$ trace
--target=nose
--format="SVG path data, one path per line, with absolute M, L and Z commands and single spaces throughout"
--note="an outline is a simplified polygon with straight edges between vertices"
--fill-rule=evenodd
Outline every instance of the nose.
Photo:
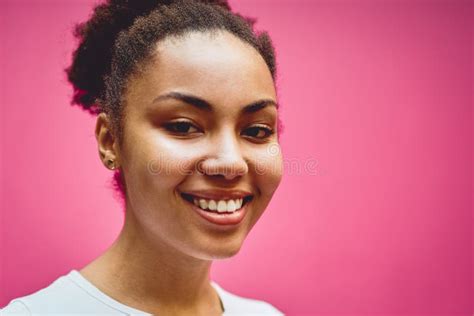
M 226 180 L 231 180 L 248 172 L 248 166 L 247 162 L 243 156 L 239 142 L 236 138 L 233 131 L 229 131 L 222 133 L 211 141 L 209 145 L 209 149 L 207 152 L 206 159 L 202 160 L 199 165 L 199 171 L 205 174 L 215 176 L 223 176 Z

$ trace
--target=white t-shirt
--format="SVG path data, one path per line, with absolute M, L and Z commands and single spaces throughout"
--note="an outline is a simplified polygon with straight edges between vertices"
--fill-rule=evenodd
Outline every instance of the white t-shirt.
M 85 278 L 76 270 L 72 270 L 67 274 L 62 276 L 46 287 L 29 295 L 21 297 L 11 300 L 7 306 L 0 310 L 0 315 L 72 315 L 76 316 L 83 315 L 152 315 L 121 303 L 103 293 Z M 218 293 L 224 308 L 223 316 L 232 315 L 246 316 L 257 315 L 284 315 L 283 313 L 267 302 L 241 297 L 228 292 L 221 288 L 218 284 L 211 280 L 211 284 Z

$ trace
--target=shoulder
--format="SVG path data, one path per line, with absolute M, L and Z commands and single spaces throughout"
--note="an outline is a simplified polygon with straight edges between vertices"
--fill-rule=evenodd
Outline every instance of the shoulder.
M 0 310 L 0 316 L 13 315 L 59 314 L 78 313 L 89 314 L 93 313 L 102 314 L 113 314 L 117 313 L 117 309 L 111 304 L 105 304 L 92 294 L 81 284 L 75 281 L 73 271 L 68 274 L 61 276 L 45 287 L 31 294 L 11 300 L 9 304 Z
M 19 300 L 13 300 L 6 306 L 2 309 L 0 309 L 0 314 L 1 316 L 5 315 L 31 315 L 31 313 L 28 307 L 23 303 Z
M 28 295 L 12 299 L 9 304 L 0 310 L 0 316 L 13 314 L 28 315 L 38 312 L 51 312 L 51 306 L 56 306 L 58 302 L 63 301 L 69 297 L 77 291 L 65 276 L 61 276 L 45 287 Z
M 241 296 L 232 293 L 224 289 L 218 284 L 212 280 L 212 285 L 214 286 L 222 300 L 225 310 L 224 315 L 244 315 L 248 316 L 257 315 L 284 315 L 284 313 L 271 304 L 265 301 Z

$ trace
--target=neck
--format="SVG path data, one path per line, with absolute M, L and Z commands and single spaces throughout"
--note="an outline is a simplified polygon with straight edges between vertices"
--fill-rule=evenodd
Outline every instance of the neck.
M 124 226 L 118 238 L 105 253 L 81 270 L 80 273 L 105 293 L 126 305 L 145 311 L 158 311 L 163 315 L 166 309 L 172 311 L 177 314 L 177 310 L 213 310 L 220 309 L 219 297 L 210 284 L 209 278 L 212 261 L 198 259 L 185 254 L 167 244 L 166 241 L 148 236 L 143 231 L 137 229 L 136 220 L 131 211 L 127 211 Z

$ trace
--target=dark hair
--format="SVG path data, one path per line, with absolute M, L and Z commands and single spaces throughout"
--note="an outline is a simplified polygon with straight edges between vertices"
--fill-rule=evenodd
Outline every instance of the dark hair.
M 158 41 L 170 35 L 178 36 L 193 31 L 210 31 L 225 30 L 235 35 L 255 48 L 265 60 L 274 80 L 276 79 L 275 53 L 271 40 L 267 32 L 258 32 L 254 30 L 255 19 L 232 12 L 227 0 L 163 0 L 159 1 L 145 0 L 110 0 L 96 6 L 89 21 L 76 25 L 74 35 L 79 41 L 78 48 L 74 51 L 72 63 L 66 70 L 67 76 L 74 89 L 72 104 L 81 106 L 85 110 L 94 115 L 105 112 L 111 120 L 111 130 L 121 143 L 123 139 L 123 96 L 127 80 L 139 67 L 148 61 Z M 120 167 L 115 172 L 113 180 L 114 188 L 125 202 L 125 183 Z

